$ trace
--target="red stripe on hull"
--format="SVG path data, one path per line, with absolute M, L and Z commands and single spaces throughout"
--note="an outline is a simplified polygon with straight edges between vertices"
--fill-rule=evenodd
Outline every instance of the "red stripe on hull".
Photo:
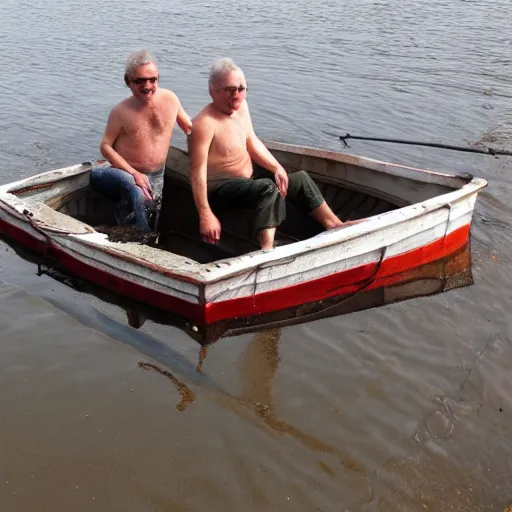
M 161 292 L 147 288 L 99 269 L 80 260 L 54 247 L 42 243 L 24 231 L 7 223 L 0 219 L 0 232 L 17 241 L 26 247 L 39 253 L 44 253 L 59 265 L 75 275 L 90 281 L 116 293 L 133 299 L 140 302 L 178 315 L 200 324 L 204 324 L 204 309 L 197 304 L 190 303 L 182 299 L 170 296 Z
M 448 256 L 464 246 L 468 242 L 470 225 L 463 226 L 443 238 L 409 252 L 385 259 L 379 267 L 379 263 L 372 263 L 292 286 L 247 297 L 203 305 L 191 303 L 142 286 L 98 269 L 54 247 L 49 247 L 24 231 L 0 219 L 0 229 L 2 233 L 32 250 L 40 253 L 45 252 L 60 265 L 72 273 L 112 291 L 159 309 L 184 317 L 200 325 L 206 325 L 223 320 L 257 315 L 279 310 L 332 297 L 346 295 L 356 292 L 395 284 L 403 280 L 399 273 Z M 371 278 L 370 284 L 366 282 Z
M 468 242 L 470 226 L 469 224 L 452 232 L 444 238 L 435 241 L 419 248 L 385 259 L 378 269 L 378 263 L 372 263 L 285 288 L 221 302 L 206 304 L 206 324 L 230 318 L 252 316 L 329 298 L 334 296 L 354 293 L 360 291 L 363 286 L 365 291 L 379 287 L 392 285 L 401 280 L 400 276 L 394 277 L 393 275 L 445 257 L 460 249 Z M 366 287 L 365 282 L 375 273 L 374 280 Z M 384 283 L 381 278 L 387 278 Z
M 38 240 L 38 239 L 19 228 L 0 219 L 0 232 L 7 237 L 13 239 L 17 241 L 22 245 L 38 253 L 44 253 L 48 247 L 46 243 Z
M 119 277 L 113 275 L 107 272 L 93 267 L 61 251 L 56 254 L 52 249 L 51 256 L 58 264 L 67 269 L 73 274 L 80 276 L 123 296 L 129 297 L 141 303 L 155 307 L 189 319 L 194 322 L 204 324 L 203 308 L 199 304 L 195 304 L 140 285 Z

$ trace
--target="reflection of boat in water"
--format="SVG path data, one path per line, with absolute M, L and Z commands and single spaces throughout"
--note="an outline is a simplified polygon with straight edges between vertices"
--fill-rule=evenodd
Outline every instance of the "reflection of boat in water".
M 397 302 L 417 297 L 433 295 L 456 288 L 473 284 L 471 265 L 471 257 L 469 244 L 465 245 L 461 250 L 445 258 L 394 275 L 396 283 L 352 294 L 346 297 L 337 297 L 328 301 L 324 300 L 317 311 L 304 312 L 297 321 L 293 318 L 273 320 L 268 314 L 260 323 L 245 323 L 237 325 L 234 321 L 228 330 L 219 334 L 215 326 L 206 328 L 201 333 L 192 329 L 190 325 L 181 318 L 139 302 L 127 298 L 87 281 L 46 266 L 43 259 L 32 254 L 11 242 L 11 246 L 23 257 L 40 265 L 40 271 L 83 292 L 92 294 L 107 302 L 117 305 L 126 311 L 127 323 L 134 328 L 141 328 L 147 319 L 160 323 L 181 327 L 201 343 L 215 340 L 222 336 L 239 334 L 266 329 L 272 326 L 282 326 L 334 316 L 340 315 Z
M 209 246 L 198 239 L 198 223 L 187 177 L 188 155 L 171 147 L 167 163 L 163 203 L 158 228 L 160 233 L 158 246 L 117 242 L 90 226 L 112 222 L 113 205 L 89 189 L 89 165 L 79 165 L 45 173 L 0 187 L 0 230 L 3 235 L 41 255 L 48 264 L 112 292 L 122 301 L 128 301 L 130 308 L 158 321 L 168 321 L 185 327 L 202 342 L 212 341 L 223 335 L 255 330 L 268 325 L 285 325 L 368 308 L 415 296 L 432 294 L 470 282 L 469 230 L 477 194 L 487 183 L 481 179 L 416 169 L 338 153 L 268 142 L 269 147 L 289 172 L 307 170 L 316 181 L 333 210 L 342 220 L 364 218 L 369 220 L 346 228 L 322 233 L 311 218 L 300 216 L 289 204 L 287 217 L 278 234 L 279 246 L 272 251 L 260 251 L 250 235 L 248 211 L 222 217 L 223 235 L 218 246 Z

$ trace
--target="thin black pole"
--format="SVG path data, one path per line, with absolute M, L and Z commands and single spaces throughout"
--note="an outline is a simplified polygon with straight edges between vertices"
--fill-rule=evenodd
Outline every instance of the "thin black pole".
M 384 138 L 353 136 L 348 133 L 344 136 L 339 136 L 340 140 L 348 147 L 347 139 L 355 139 L 372 141 L 387 142 L 412 145 L 417 145 L 438 148 L 466 152 L 487 154 L 492 155 L 501 155 L 512 156 L 512 151 L 500 150 L 487 147 L 481 149 L 477 148 L 462 147 L 443 144 L 422 142 Z

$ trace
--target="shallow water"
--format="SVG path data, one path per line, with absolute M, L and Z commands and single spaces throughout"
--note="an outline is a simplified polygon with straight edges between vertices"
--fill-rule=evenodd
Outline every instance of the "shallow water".
M 354 140 L 347 152 L 434 169 L 469 172 L 487 179 L 490 185 L 479 196 L 472 229 L 473 285 L 438 295 L 276 331 L 225 339 L 209 348 L 198 373 L 199 347 L 178 329 L 147 323 L 138 331 L 127 326 L 125 311 L 36 273 L 36 266 L 18 257 L 7 245 L 0 245 L 0 501 L 1 510 L 88 511 L 260 510 L 383 511 L 500 511 L 512 503 L 511 384 L 512 355 L 511 288 L 511 159 Z M 206 82 L 209 64 L 217 57 L 231 55 L 245 70 L 250 90 L 248 99 L 256 131 L 262 138 L 335 149 L 341 148 L 334 134 L 370 135 L 467 145 L 477 143 L 512 149 L 511 3 L 501 0 L 403 0 L 241 2 L 143 1 L 128 5 L 118 0 L 46 0 L 35 3 L 5 0 L 0 5 L 0 43 L 4 85 L 0 99 L 0 183 L 98 157 L 98 145 L 110 107 L 128 93 L 121 80 L 126 53 L 145 45 L 160 59 L 161 84 L 174 90 L 192 116 L 208 101 Z M 154 364 L 172 376 L 138 365 L 139 361 Z

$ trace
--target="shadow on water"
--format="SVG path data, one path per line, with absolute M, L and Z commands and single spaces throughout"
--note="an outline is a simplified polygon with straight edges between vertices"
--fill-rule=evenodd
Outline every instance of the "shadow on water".
M 365 470 L 360 464 L 341 453 L 338 449 L 325 443 L 311 434 L 302 431 L 293 425 L 278 419 L 276 409 L 272 397 L 272 380 L 277 372 L 280 360 L 279 351 L 279 342 L 282 330 L 274 329 L 264 332 L 256 333 L 244 352 L 243 360 L 239 367 L 239 373 L 243 383 L 243 389 L 240 403 L 253 411 L 256 416 L 262 420 L 263 424 L 279 434 L 289 435 L 309 449 L 316 452 L 334 455 L 345 469 L 361 475 L 368 481 L 369 499 L 371 498 L 371 488 L 370 481 Z
M 44 298 L 55 306 L 89 327 L 100 330 L 112 338 L 131 347 L 141 354 L 151 358 L 182 377 L 202 387 L 224 395 L 229 395 L 229 393 L 203 373 L 182 355 L 171 347 L 149 334 L 139 330 L 135 330 L 128 325 L 122 323 L 95 309 L 85 311 L 80 307 L 69 302 L 65 302 L 49 298 Z M 178 381 L 174 382 L 178 387 L 186 385 Z M 151 369 L 148 367 L 140 366 L 144 369 Z
M 282 330 L 276 329 L 254 333 L 244 351 L 238 370 L 242 385 L 241 395 L 236 396 L 220 386 L 204 373 L 203 368 L 207 360 L 209 346 L 199 347 L 198 362 L 196 367 L 174 350 L 152 336 L 124 325 L 96 310 L 85 312 L 70 303 L 63 304 L 57 301 L 50 301 L 56 306 L 83 323 L 96 329 L 101 325 L 101 331 L 126 344 L 157 362 L 141 361 L 137 364 L 141 369 L 158 373 L 170 380 L 180 398 L 176 406 L 177 411 L 183 412 L 201 399 L 211 400 L 224 409 L 236 414 L 239 418 L 267 431 L 290 437 L 312 452 L 331 455 L 345 469 L 359 476 L 366 481 L 369 501 L 372 496 L 370 479 L 365 468 L 333 446 L 287 422 L 280 420 L 272 396 L 272 383 L 280 365 L 279 344 Z M 326 463 L 318 461 L 317 466 L 329 474 L 336 473 Z M 194 386 L 199 386 L 201 390 L 194 390 Z
M 74 316 L 92 326 L 100 324 L 109 334 L 171 369 L 173 373 L 150 362 L 139 361 L 139 367 L 145 370 L 157 372 L 170 380 L 180 395 L 180 401 L 176 407 L 179 411 L 185 411 L 188 406 L 196 401 L 197 397 L 191 386 L 196 385 L 201 386 L 201 396 L 212 400 L 222 407 L 236 413 L 241 419 L 248 420 L 260 428 L 269 429 L 281 435 L 288 435 L 310 450 L 319 453 L 333 455 L 345 469 L 360 475 L 367 480 L 370 500 L 371 496 L 370 480 L 365 470 L 360 464 L 341 453 L 338 449 L 303 431 L 291 424 L 279 419 L 272 397 L 272 382 L 277 372 L 280 363 L 279 348 L 281 330 L 275 329 L 255 333 L 245 349 L 239 369 L 239 374 L 243 384 L 241 396 L 235 396 L 219 386 L 203 373 L 203 366 L 207 358 L 208 346 L 204 346 L 199 349 L 198 365 L 194 367 L 179 354 L 148 335 L 131 330 L 98 312 L 95 320 L 89 315 L 81 314 L 76 311 L 67 311 Z M 181 379 L 185 377 L 191 383 L 185 384 Z M 175 374 L 181 374 L 179 379 Z M 326 466 L 325 471 L 330 471 Z
M 333 456 L 343 468 L 359 476 L 366 481 L 368 492 L 368 502 L 372 497 L 372 489 L 370 479 L 365 468 L 333 446 L 287 422 L 280 420 L 272 396 L 272 382 L 278 370 L 280 361 L 279 350 L 279 343 L 281 335 L 280 328 L 255 333 L 245 349 L 239 368 L 239 375 L 242 382 L 242 391 L 240 397 L 229 394 L 212 393 L 208 388 L 202 395 L 211 399 L 223 408 L 235 413 L 242 419 L 250 422 L 254 425 L 267 431 L 291 437 L 310 451 Z M 185 392 L 181 388 L 182 400 L 182 411 L 188 404 L 187 400 L 193 400 L 194 394 L 190 389 Z M 323 462 L 317 461 L 317 466 L 330 475 L 336 473 Z M 204 363 L 207 352 L 207 347 L 201 347 L 200 366 Z M 156 370 L 172 379 L 172 377 L 161 371 Z

